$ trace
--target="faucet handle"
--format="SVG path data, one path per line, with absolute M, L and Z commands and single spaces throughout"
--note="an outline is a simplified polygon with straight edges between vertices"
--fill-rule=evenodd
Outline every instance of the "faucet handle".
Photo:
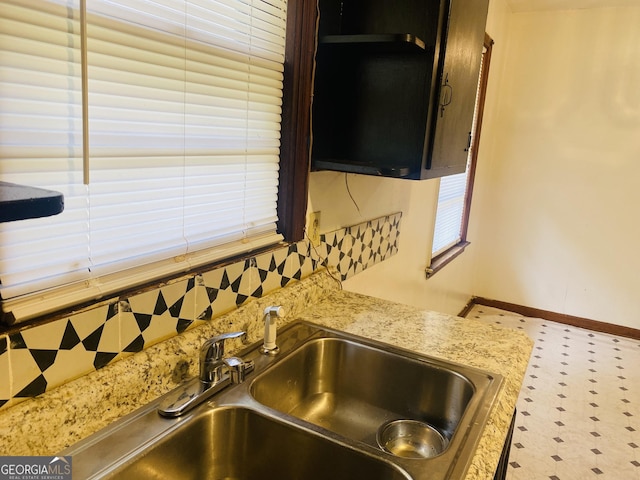
M 223 341 L 227 339 L 236 338 L 246 335 L 246 331 L 238 331 L 236 332 L 232 332 L 224 333 L 213 337 L 209 340 L 216 341 Z
M 251 372 L 254 368 L 254 362 L 250 360 L 245 361 L 240 358 L 236 357 L 231 357 L 224 360 L 224 364 L 225 363 L 228 369 L 232 384 L 239 384 L 244 382 L 246 374 Z
M 217 360 L 221 360 L 224 354 L 224 344 L 225 340 L 245 336 L 246 332 L 242 331 L 233 332 L 225 333 L 215 336 L 206 341 L 203 345 L 202 350 L 206 350 L 208 352 L 211 348 L 211 355 L 208 357 Z
M 225 333 L 213 337 L 207 340 L 202 346 L 200 352 L 200 380 L 207 382 L 215 381 L 220 374 L 209 367 L 209 364 L 221 362 L 224 355 L 224 343 L 226 339 L 237 338 L 246 335 L 246 332 L 242 331 Z

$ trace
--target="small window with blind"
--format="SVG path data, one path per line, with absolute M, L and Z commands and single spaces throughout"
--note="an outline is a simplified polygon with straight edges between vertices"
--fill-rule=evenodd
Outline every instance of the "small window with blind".
M 277 229 L 278 180 L 287 0 L 0 0 L 0 124 L 0 180 L 61 191 L 65 198 L 65 212 L 53 217 L 0 224 L 0 293 L 3 311 L 25 320 L 241 253 L 282 241 Z
M 432 247 L 431 263 L 426 272 L 428 278 L 434 274 L 464 251 L 469 242 L 467 240 L 467 232 L 480 135 L 493 40 L 486 34 L 485 39 L 480 71 L 472 131 L 472 140 L 465 172 L 440 178 L 440 183 Z

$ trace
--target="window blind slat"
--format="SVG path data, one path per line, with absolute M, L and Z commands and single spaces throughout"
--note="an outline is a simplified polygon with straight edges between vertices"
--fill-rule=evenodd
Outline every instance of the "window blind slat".
M 87 279 L 86 238 L 87 234 L 86 188 L 75 186 L 73 170 L 81 164 L 81 101 L 80 56 L 77 51 L 80 40 L 80 27 L 77 3 L 67 2 L 63 5 L 52 2 L 21 0 L 0 2 L 0 110 L 4 113 L 0 117 L 0 180 L 42 187 L 60 191 L 65 195 L 65 211 L 57 217 L 37 219 L 0 225 L 0 294 L 3 298 L 14 297 L 33 291 L 35 278 L 40 289 L 60 283 L 61 275 L 66 282 Z

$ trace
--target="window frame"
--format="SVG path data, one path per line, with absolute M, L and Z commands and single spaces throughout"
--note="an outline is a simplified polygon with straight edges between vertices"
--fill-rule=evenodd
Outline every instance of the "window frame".
M 310 134 L 314 68 L 317 37 L 318 8 L 317 3 L 303 0 L 289 0 L 287 7 L 287 22 L 283 95 L 283 108 L 281 130 L 282 134 L 281 139 L 280 166 L 278 200 L 278 232 L 282 234 L 287 242 L 296 242 L 302 240 L 305 232 L 310 168 Z
M 479 79 L 478 98 L 477 104 L 478 106 L 475 122 L 475 131 L 472 139 L 470 159 L 464 200 L 460 234 L 460 241 L 431 259 L 430 265 L 426 270 L 426 278 L 430 278 L 457 257 L 463 253 L 466 248 L 470 243 L 467 238 L 469 222 L 476 171 L 485 104 L 490 68 L 492 49 L 495 41 L 485 32 L 484 43 L 484 47 L 486 50 L 483 55 L 483 61 Z

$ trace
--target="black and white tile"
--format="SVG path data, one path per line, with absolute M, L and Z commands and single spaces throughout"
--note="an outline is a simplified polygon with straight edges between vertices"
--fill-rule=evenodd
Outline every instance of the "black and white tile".
M 476 305 L 467 316 L 485 322 L 523 330 L 536 342 L 517 404 L 518 414 L 511 451 L 507 480 L 547 479 L 556 480 L 608 479 L 613 480 L 640 480 L 640 355 L 640 341 L 591 331 L 535 318 L 525 317 L 489 307 Z
M 11 397 L 18 399 L 36 396 L 48 389 L 102 367 L 118 356 L 120 352 L 118 312 L 113 303 L 71 317 L 8 335 L 9 345 L 8 359 L 11 381 Z
M 0 408 L 6 408 L 29 397 L 33 397 L 80 376 L 103 367 L 122 356 L 133 354 L 239 307 L 250 301 L 306 277 L 327 263 L 337 268 L 343 280 L 397 253 L 401 214 L 399 213 L 321 235 L 321 244 L 316 247 L 306 240 L 209 271 L 170 282 L 156 289 L 124 298 L 120 298 L 66 318 L 0 336 Z
M 342 281 L 398 253 L 401 213 L 384 217 L 340 230 L 321 235 L 321 240 L 326 249 L 326 257 L 329 263 L 337 268 Z

